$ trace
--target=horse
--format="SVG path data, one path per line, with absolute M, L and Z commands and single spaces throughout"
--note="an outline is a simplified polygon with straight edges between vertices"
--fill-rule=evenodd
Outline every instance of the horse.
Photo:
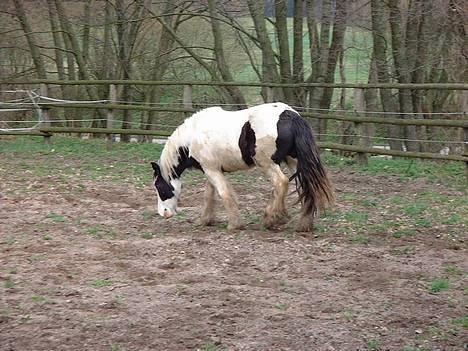
M 167 219 L 175 216 L 182 188 L 181 175 L 186 169 L 199 169 L 207 176 L 201 225 L 214 225 L 214 214 L 215 192 L 219 195 L 228 215 L 228 230 L 240 229 L 244 226 L 240 216 L 238 203 L 233 188 L 225 178 L 224 173 L 246 170 L 256 166 L 269 178 L 273 187 L 272 199 L 265 208 L 264 223 L 266 228 L 271 229 L 288 221 L 289 217 L 285 202 L 290 180 L 295 180 L 299 203 L 301 203 L 301 214 L 296 230 L 305 232 L 312 231 L 314 219 L 320 211 L 334 203 L 333 186 L 322 163 L 312 130 L 306 120 L 293 108 L 281 102 L 263 104 L 237 111 L 227 111 L 219 107 L 210 107 L 202 110 L 187 118 L 169 137 L 163 149 L 158 162 L 151 162 L 157 196 L 157 204 L 158 214 Z M 281 164 L 286 164 L 293 176 L 288 177 L 282 171 Z

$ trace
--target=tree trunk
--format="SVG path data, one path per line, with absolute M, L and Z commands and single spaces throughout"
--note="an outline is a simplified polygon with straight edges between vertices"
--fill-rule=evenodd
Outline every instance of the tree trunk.
M 229 66 L 226 61 L 222 39 L 222 31 L 218 20 L 213 18 L 217 16 L 216 5 L 216 0 L 208 0 L 208 4 L 211 24 L 214 41 L 215 57 L 218 69 L 224 82 L 234 81 L 233 77 L 230 71 Z M 229 99 L 228 103 L 237 105 L 237 108 L 246 108 L 246 102 L 239 88 L 235 86 L 228 86 L 224 87 L 227 92 Z
M 282 0 L 275 0 L 275 26 L 278 40 L 279 54 L 279 67 L 281 79 L 281 83 L 292 83 L 291 70 L 291 63 L 290 54 L 288 33 L 287 16 L 287 10 L 286 1 Z M 290 88 L 283 88 L 286 103 L 293 104 L 293 90 Z
M 273 50 L 271 42 L 269 38 L 264 18 L 264 7 L 263 2 L 255 0 L 247 0 L 248 6 L 254 25 L 262 54 L 262 82 L 280 82 L 280 78 L 277 69 L 274 50 Z M 275 89 L 275 99 L 281 100 L 285 99 L 280 89 Z M 266 89 L 262 89 L 262 94 L 265 101 L 266 101 L 267 95 Z
M 82 41 L 82 46 L 83 56 L 85 61 L 88 61 L 89 53 L 89 46 L 90 32 L 91 10 L 91 4 L 92 0 L 86 0 L 84 7 L 84 23 Z
M 79 44 L 78 39 L 74 31 L 66 13 L 63 6 L 62 0 L 55 0 L 57 14 L 61 24 L 62 30 L 64 30 L 69 41 L 75 59 L 78 66 L 79 74 L 80 78 L 84 80 L 89 80 L 90 78 L 89 72 Z M 86 90 L 88 94 L 90 99 L 94 100 L 98 100 L 99 98 L 96 87 L 91 85 L 87 85 Z M 101 118 L 105 118 L 105 114 L 102 110 L 98 110 Z
M 391 29 L 392 49 L 395 70 L 397 75 L 397 79 L 399 83 L 410 83 L 408 64 L 404 46 L 402 42 L 403 38 L 403 34 L 401 28 L 400 0 L 389 0 L 388 5 L 390 9 L 390 15 L 389 20 Z M 411 114 L 407 115 L 403 113 L 411 113 L 412 111 L 412 102 L 410 90 L 400 89 L 398 93 L 400 110 L 402 118 L 411 118 Z M 406 138 L 409 139 L 406 143 L 407 150 L 415 152 L 419 151 L 419 143 L 413 140 L 417 140 L 416 130 L 416 126 L 405 126 L 405 130 Z
M 373 48 L 373 55 L 375 58 L 378 82 L 383 83 L 390 83 L 390 78 L 388 69 L 386 48 L 385 25 L 387 22 L 385 11 L 385 0 L 371 0 L 371 14 L 372 26 Z M 389 142 L 391 149 L 398 150 L 403 150 L 403 146 L 401 141 L 395 139 L 401 138 L 400 127 L 391 125 L 389 128 L 389 137 L 392 138 Z M 391 90 L 387 89 L 380 89 L 380 95 L 383 108 L 384 111 L 395 111 L 395 105 L 392 98 Z
M 45 65 L 39 49 L 36 43 L 36 38 L 35 40 L 34 34 L 27 17 L 24 9 L 23 0 L 13 0 L 14 5 L 16 10 L 16 15 L 25 34 L 36 71 L 37 77 L 42 79 L 46 79 L 47 75 Z
M 294 10 L 293 33 L 293 81 L 296 83 L 302 83 L 304 80 L 303 53 L 303 0 L 294 0 Z M 304 106 L 305 98 L 305 93 L 304 88 L 299 87 L 294 89 L 294 94 L 295 98 L 294 103 L 295 105 L 300 107 Z
M 57 70 L 57 75 L 59 80 L 66 80 L 66 76 L 64 62 L 64 58 L 63 51 L 60 49 L 64 48 L 62 37 L 59 32 L 60 27 L 57 21 L 57 18 L 55 6 L 53 0 L 47 0 L 47 4 L 49 17 L 49 21 L 52 33 L 55 50 L 54 51 L 55 55 L 55 59 Z M 73 119 L 73 112 L 71 109 L 65 108 L 63 112 L 65 119 L 69 120 Z M 62 99 L 67 99 L 67 87 L 64 85 L 60 85 Z M 68 122 L 67 125 L 69 126 L 73 126 L 73 122 Z
M 346 26 L 346 15 L 347 11 L 346 4 L 346 0 L 337 0 L 336 3 L 335 19 L 333 28 L 332 41 L 328 53 L 328 59 L 325 77 L 325 82 L 329 83 L 333 83 L 334 81 L 335 74 L 338 57 L 340 55 L 344 55 L 343 50 L 343 43 Z M 320 102 L 320 108 L 325 110 L 330 108 L 332 97 L 334 90 L 333 88 L 324 88 Z M 322 135 L 327 133 L 327 119 L 321 119 L 319 126 L 320 126 L 319 130 Z

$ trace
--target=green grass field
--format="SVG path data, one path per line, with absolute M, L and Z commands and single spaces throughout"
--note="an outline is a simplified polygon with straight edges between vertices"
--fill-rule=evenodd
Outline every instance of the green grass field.
M 6 159 L 18 157 L 24 155 L 37 154 L 49 158 L 50 162 L 41 166 L 37 165 L 24 164 L 24 170 L 39 174 L 43 171 L 55 170 L 68 173 L 66 159 L 81 159 L 86 161 L 85 173 L 89 171 L 89 176 L 95 178 L 106 173 L 109 167 L 116 169 L 116 174 L 110 176 L 118 181 L 120 175 L 125 175 L 121 180 L 130 181 L 138 183 L 149 180 L 151 176 L 148 172 L 150 162 L 158 159 L 163 145 L 146 143 L 114 143 L 111 150 L 106 150 L 105 140 L 101 139 L 82 140 L 77 138 L 54 136 L 52 145 L 45 145 L 41 137 L 20 137 L 4 139 L 0 139 L 0 155 Z M 454 187 L 461 188 L 466 185 L 465 168 L 461 162 L 441 162 L 423 161 L 415 159 L 399 159 L 389 160 L 377 157 L 371 157 L 368 165 L 364 167 L 356 164 L 353 158 L 343 157 L 326 151 L 322 156 L 327 166 L 337 170 L 348 170 L 376 176 L 383 175 L 397 176 L 404 180 L 424 178 L 432 182 Z

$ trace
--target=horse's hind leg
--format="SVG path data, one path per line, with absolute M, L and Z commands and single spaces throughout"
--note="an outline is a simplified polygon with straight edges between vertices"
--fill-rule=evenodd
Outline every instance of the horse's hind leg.
M 285 202 L 288 189 L 289 179 L 281 170 L 280 166 L 271 162 L 268 166 L 263 166 L 259 165 L 264 172 L 269 178 L 273 186 L 273 199 L 268 204 L 265 210 L 264 223 L 267 228 L 272 228 L 276 225 L 286 223 L 289 218 L 286 208 L 286 204 Z
M 296 228 L 296 231 L 301 232 L 308 232 L 312 231 L 313 227 L 313 220 L 314 220 L 313 216 L 304 209 L 304 205 L 302 203 L 302 207 L 300 216 L 299 223 Z M 286 156 L 286 162 L 290 171 L 292 175 L 296 173 L 297 167 L 297 159 L 291 158 L 293 157 L 288 156 L 287 158 Z
M 213 225 L 214 223 L 214 217 L 215 195 L 215 189 L 211 182 L 208 180 L 206 183 L 206 187 L 205 191 L 204 200 L 205 201 L 203 210 L 201 218 L 201 224 L 206 226 Z
M 224 206 L 227 212 L 228 216 L 228 229 L 238 229 L 242 227 L 242 223 L 240 217 L 239 209 L 233 188 L 227 181 L 223 174 L 218 171 L 206 170 L 205 168 L 205 173 L 211 183 L 217 191 L 222 200 Z

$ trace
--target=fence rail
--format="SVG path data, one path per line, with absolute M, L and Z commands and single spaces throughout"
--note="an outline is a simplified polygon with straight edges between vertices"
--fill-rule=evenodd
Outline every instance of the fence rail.
M 156 85 L 161 85 L 168 86 L 172 85 L 181 86 L 228 86 L 251 87 L 265 87 L 282 88 L 307 87 L 311 88 L 315 87 L 328 88 L 348 88 L 371 89 L 394 89 L 427 90 L 468 90 L 468 84 L 464 83 L 422 83 L 418 84 L 386 83 L 297 83 L 290 84 L 284 83 L 254 82 L 246 82 L 192 81 L 177 81 L 123 80 L 55 80 L 33 79 L 31 80 L 1 81 L 0 84 L 21 85 L 35 85 L 40 84 L 63 85 Z
M 48 85 L 109 85 L 109 99 L 102 102 L 81 103 L 73 102 L 68 103 L 49 101 L 36 103 L 34 107 L 40 109 L 43 119 L 37 127 L 28 131 L 0 130 L 0 135 L 36 135 L 43 136 L 47 143 L 53 133 L 87 133 L 106 134 L 108 138 L 108 146 L 110 148 L 113 134 L 132 135 L 141 135 L 167 137 L 172 133 L 166 130 L 150 130 L 113 128 L 114 110 L 154 111 L 182 113 L 186 114 L 195 112 L 192 103 L 192 86 L 224 86 L 257 87 L 267 88 L 267 96 L 272 96 L 273 88 L 297 87 L 312 88 L 316 87 L 327 88 L 353 88 L 357 90 L 366 89 L 400 89 L 423 90 L 435 89 L 442 90 L 468 90 L 468 84 L 460 83 L 436 84 L 393 84 L 385 83 L 373 84 L 313 83 L 291 84 L 251 82 L 222 82 L 200 81 L 145 81 L 123 80 L 88 80 L 68 81 L 35 79 L 22 81 L 1 81 L 0 85 L 35 85 L 40 84 L 42 96 L 48 96 Z M 357 136 L 358 145 L 353 145 L 325 142 L 319 142 L 320 147 L 330 149 L 357 153 L 361 162 L 367 162 L 367 154 L 383 155 L 440 160 L 459 161 L 465 162 L 468 170 L 468 121 L 465 117 L 460 120 L 405 118 L 365 116 L 352 116 L 333 113 L 321 113 L 305 111 L 301 115 L 310 118 L 353 122 L 358 128 L 365 123 L 382 124 L 404 126 L 425 126 L 459 128 L 463 128 L 465 140 L 459 142 L 464 145 L 464 155 L 447 155 L 423 152 L 412 152 L 368 147 L 362 142 L 367 136 Z M 142 104 L 127 104 L 117 103 L 116 94 L 116 85 L 148 85 L 183 86 L 183 107 L 155 106 L 150 106 Z M 49 110 L 55 108 L 92 109 L 102 109 L 107 111 L 107 128 L 50 127 Z

